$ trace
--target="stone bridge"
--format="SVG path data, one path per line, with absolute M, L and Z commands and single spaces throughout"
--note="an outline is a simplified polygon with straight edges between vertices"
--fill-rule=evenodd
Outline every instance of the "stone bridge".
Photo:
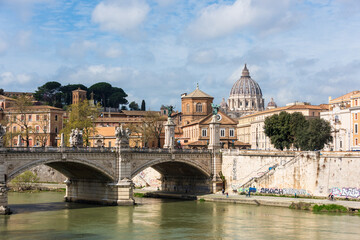
M 164 149 L 134 149 L 117 147 L 119 148 L 0 148 L 0 213 L 5 214 L 10 212 L 7 206 L 7 183 L 20 174 L 38 165 L 44 164 L 57 170 L 67 177 L 65 200 L 75 202 L 91 202 L 112 205 L 129 205 L 134 204 L 132 178 L 144 169 L 151 167 L 158 171 L 162 176 L 162 191 L 188 193 L 206 193 L 217 191 L 216 186 L 219 186 L 218 174 L 221 169 L 221 154 L 215 150 L 186 150 Z

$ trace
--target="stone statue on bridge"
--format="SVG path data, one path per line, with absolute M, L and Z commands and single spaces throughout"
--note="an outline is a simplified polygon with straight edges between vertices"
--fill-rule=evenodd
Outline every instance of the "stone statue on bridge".
M 69 141 L 70 145 L 70 147 L 82 147 L 83 145 L 83 131 L 76 128 L 77 129 L 72 129 L 70 135 Z
M 3 147 L 3 137 L 4 137 L 6 132 L 5 127 L 3 127 L 0 123 L 0 147 Z
M 116 147 L 129 147 L 129 137 L 131 133 L 130 129 L 127 128 L 125 129 L 124 130 L 121 124 L 120 127 L 116 127 L 115 131 L 116 143 Z

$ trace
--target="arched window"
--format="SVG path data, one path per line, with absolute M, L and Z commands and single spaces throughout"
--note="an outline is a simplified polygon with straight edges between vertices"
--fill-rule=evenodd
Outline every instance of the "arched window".
M 196 112 L 202 112 L 202 104 L 201 103 L 197 103 L 196 106 Z
M 190 105 L 188 103 L 186 106 L 186 112 L 190 112 Z

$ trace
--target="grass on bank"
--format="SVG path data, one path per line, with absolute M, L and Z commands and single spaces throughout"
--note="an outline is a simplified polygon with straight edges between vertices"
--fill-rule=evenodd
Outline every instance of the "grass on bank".
M 134 197 L 138 197 L 141 198 L 145 197 L 145 194 L 143 193 L 134 192 L 133 196 L 134 194 Z
M 312 208 L 312 211 L 315 212 L 331 212 L 342 213 L 349 212 L 347 208 L 341 205 L 334 204 L 320 205 L 315 204 Z

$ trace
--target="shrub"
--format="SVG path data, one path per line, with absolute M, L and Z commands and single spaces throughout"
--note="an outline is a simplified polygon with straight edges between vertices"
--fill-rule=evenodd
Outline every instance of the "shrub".
M 11 182 L 18 191 L 22 191 L 31 190 L 35 188 L 37 183 L 39 179 L 37 175 L 34 173 L 30 171 L 25 171 L 25 172 L 21 174 L 14 178 Z
M 322 205 L 317 205 L 317 204 L 313 206 L 313 212 L 348 212 L 348 209 L 345 207 L 341 205 L 334 204 Z

